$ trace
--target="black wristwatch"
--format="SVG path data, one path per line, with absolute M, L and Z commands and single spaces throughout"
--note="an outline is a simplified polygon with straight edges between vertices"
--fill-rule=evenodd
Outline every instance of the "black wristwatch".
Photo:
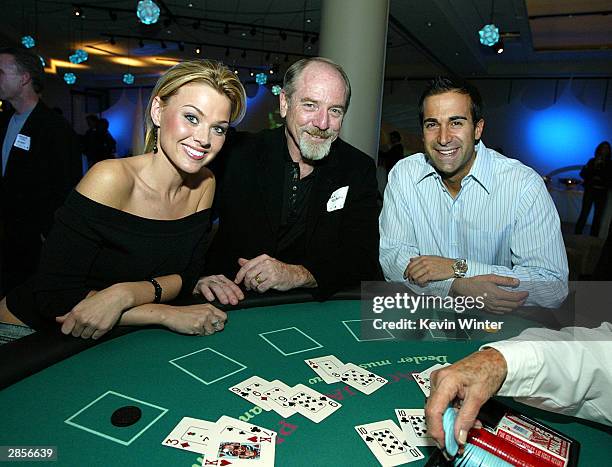
M 466 259 L 456 259 L 456 260 L 452 266 L 455 278 L 464 278 L 468 270 L 468 267 Z

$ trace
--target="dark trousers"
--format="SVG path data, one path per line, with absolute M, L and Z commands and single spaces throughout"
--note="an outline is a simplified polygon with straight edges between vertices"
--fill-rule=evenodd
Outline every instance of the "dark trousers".
M 607 190 L 603 189 L 586 188 L 583 197 L 581 211 L 575 227 L 575 234 L 582 234 L 588 216 L 593 205 L 595 206 L 594 210 L 593 221 L 592 220 L 590 235 L 596 237 L 598 236 L 606 204 L 607 196 Z

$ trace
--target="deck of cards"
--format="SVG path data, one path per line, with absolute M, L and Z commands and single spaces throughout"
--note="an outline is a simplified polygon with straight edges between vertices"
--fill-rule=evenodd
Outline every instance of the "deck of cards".
M 380 388 L 388 382 L 386 379 L 371 372 L 352 363 L 345 364 L 333 355 L 329 355 L 305 360 L 306 364 L 322 378 L 326 383 L 331 384 L 337 382 L 343 382 L 363 393 L 367 395 L 371 394 Z
M 201 465 L 206 466 L 274 466 L 276 436 L 276 432 L 223 415 L 217 422 L 212 422 L 188 417 L 184 417 L 166 438 L 162 441 L 162 445 L 202 454 L 203 460 Z
M 230 391 L 267 411 L 273 410 L 283 417 L 290 417 L 296 413 L 300 414 L 314 422 L 318 423 L 329 416 L 341 407 L 340 403 L 302 384 L 291 387 L 279 380 L 269 381 L 257 376 L 253 376 L 229 388 Z

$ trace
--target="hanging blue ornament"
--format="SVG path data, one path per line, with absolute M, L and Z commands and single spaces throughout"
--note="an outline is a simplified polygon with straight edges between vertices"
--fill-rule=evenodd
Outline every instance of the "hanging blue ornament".
M 70 85 L 74 84 L 76 81 L 76 76 L 74 73 L 68 72 L 69 73 L 65 73 L 63 78 L 66 83 Z
M 85 51 L 81 49 L 77 49 L 74 54 L 73 54 L 69 56 L 69 60 L 71 63 L 78 64 L 87 61 L 88 57 L 88 53 Z
M 271 90 L 272 94 L 276 96 L 280 95 L 282 89 L 280 85 L 273 85 Z
M 160 14 L 160 8 L 151 0 L 139 0 L 137 7 L 137 15 L 140 21 L 144 24 L 148 25 L 156 23 L 158 21 Z
M 267 81 L 267 75 L 264 73 L 258 73 L 257 75 L 256 73 L 255 79 L 256 83 L 260 85 L 265 85 Z
M 39 55 L 39 58 L 41 63 L 44 69 L 45 66 L 46 68 L 46 63 L 42 56 Z
M 29 35 L 28 35 L 21 37 L 21 42 L 24 47 L 29 49 L 35 46 L 35 41 L 33 37 Z
M 499 38 L 499 31 L 497 27 L 493 24 L 486 24 L 479 32 L 480 40 L 481 44 L 488 46 L 492 46 L 498 42 Z
M 123 83 L 128 84 L 126 85 L 131 85 L 134 83 L 135 79 L 134 75 L 130 73 L 125 73 L 123 76 Z

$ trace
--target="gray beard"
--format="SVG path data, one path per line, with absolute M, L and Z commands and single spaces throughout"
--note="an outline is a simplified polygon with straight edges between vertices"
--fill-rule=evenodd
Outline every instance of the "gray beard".
M 301 156 L 305 159 L 315 161 L 320 160 L 324 158 L 329 154 L 334 137 L 330 137 L 319 143 L 308 140 L 304 133 L 301 133 L 299 140 L 299 145 Z

